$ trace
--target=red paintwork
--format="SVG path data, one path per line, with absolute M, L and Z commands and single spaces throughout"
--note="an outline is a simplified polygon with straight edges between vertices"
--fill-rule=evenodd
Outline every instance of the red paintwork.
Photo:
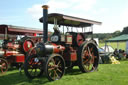
M 77 60 L 77 56 L 76 51 L 74 51 L 70 53 L 71 59 L 70 57 L 71 61 L 76 61 Z
M 33 36 L 37 36 L 37 34 L 35 32 Z
M 53 53 L 57 53 L 61 52 L 65 50 L 65 47 L 60 45 L 55 45 L 57 44 L 52 43 L 53 47 Z
M 19 53 L 20 52 L 14 51 L 8 51 L 6 50 L 4 54 L 4 56 L 8 57 L 9 56 L 13 56 Z
M 78 46 L 79 46 L 84 42 L 83 37 L 79 34 L 77 34 L 77 39 L 76 37 L 77 41 Z
M 12 60 L 9 62 L 7 63 L 13 62 L 11 63 L 15 62 L 19 63 L 20 62 L 24 62 L 25 61 L 25 57 L 24 54 L 19 54 L 19 52 L 15 51 L 6 51 L 8 50 L 4 51 L 5 53 L 4 54 L 5 58 L 10 58 L 11 55 Z
M 67 52 L 65 52 L 63 56 L 66 61 L 76 61 L 77 59 L 77 57 L 76 50 L 72 50 L 74 49 L 71 47 L 70 47 Z
M 18 44 L 14 44 L 11 42 L 9 43 L 7 43 L 8 50 L 10 48 L 12 48 L 14 50 L 20 47 L 20 45 Z
M 26 40 L 23 45 L 24 51 L 26 52 L 30 51 L 28 50 L 33 47 L 33 43 L 30 41 Z
M 16 57 L 16 62 L 19 63 L 23 63 L 25 61 L 25 57 L 24 54 L 20 54 L 16 55 L 15 59 Z

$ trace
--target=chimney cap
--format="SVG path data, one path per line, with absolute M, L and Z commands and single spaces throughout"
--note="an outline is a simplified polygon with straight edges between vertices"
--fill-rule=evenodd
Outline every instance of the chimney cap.
M 47 5 L 43 5 L 42 8 L 44 9 L 48 9 L 50 7 Z

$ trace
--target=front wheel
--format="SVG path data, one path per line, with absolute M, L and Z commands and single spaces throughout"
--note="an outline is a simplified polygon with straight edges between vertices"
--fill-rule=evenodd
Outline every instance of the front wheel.
M 78 65 L 81 71 L 84 72 L 91 72 L 97 69 L 99 60 L 99 53 L 97 48 L 94 42 L 92 41 L 87 41 L 89 42 L 85 42 L 79 47 L 78 52 L 78 56 L 77 54 L 78 58 Z
M 46 63 L 46 67 L 45 65 L 46 69 L 45 67 L 45 73 L 47 77 L 50 81 L 58 80 L 64 75 L 65 69 L 65 64 L 64 60 L 61 55 L 57 54 L 53 54 L 51 55 L 50 55 Z
M 25 61 L 24 66 L 24 71 L 27 77 L 31 79 L 38 77 L 40 77 L 43 73 L 44 70 L 43 69 L 44 62 L 43 59 L 41 59 L 35 54 L 28 56 Z

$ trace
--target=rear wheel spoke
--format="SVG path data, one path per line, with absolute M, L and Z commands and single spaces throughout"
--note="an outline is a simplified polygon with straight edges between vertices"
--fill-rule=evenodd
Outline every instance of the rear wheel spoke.
M 61 62 L 59 61 L 57 64 L 57 66 L 59 66 Z

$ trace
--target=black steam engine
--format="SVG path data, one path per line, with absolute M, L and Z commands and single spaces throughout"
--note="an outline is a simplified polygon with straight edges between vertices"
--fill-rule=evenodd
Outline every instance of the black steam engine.
M 91 72 L 97 69 L 98 65 L 99 57 L 99 55 L 96 42 L 97 41 L 93 40 L 92 31 L 92 25 L 95 24 L 101 24 L 101 22 L 94 21 L 80 18 L 74 17 L 56 13 L 48 14 L 47 13 L 48 6 L 44 5 L 43 8 L 43 16 L 44 17 L 40 18 L 40 22 L 43 22 L 43 33 L 44 37 L 43 38 L 43 42 L 39 43 L 29 51 L 28 56 L 26 60 L 24 65 L 24 69 L 25 73 L 28 78 L 33 78 L 41 76 L 43 72 L 47 76 L 50 81 L 51 79 L 51 81 L 60 79 L 63 75 L 65 71 L 66 68 L 73 68 L 73 66 L 79 66 L 80 70 L 84 73 L 85 72 Z M 49 38 L 48 36 L 48 23 L 50 24 L 54 24 L 53 30 L 54 28 L 54 32 Z M 90 40 L 87 40 L 88 35 L 91 36 Z M 59 27 L 62 28 L 63 32 L 60 32 Z M 66 32 L 64 28 L 65 27 L 67 28 Z M 85 29 L 89 29 L 88 32 L 86 32 L 87 30 Z M 46 39 L 50 38 L 49 39 L 49 40 Z

